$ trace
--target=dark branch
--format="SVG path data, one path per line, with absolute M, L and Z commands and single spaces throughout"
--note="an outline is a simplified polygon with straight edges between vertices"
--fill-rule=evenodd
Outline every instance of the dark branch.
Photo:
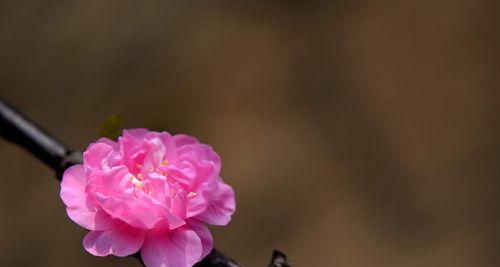
M 3 101 L 0 100 L 0 136 L 23 147 L 39 159 L 56 171 L 60 169 L 64 158 L 68 152 L 68 150 L 64 144 L 43 130 L 34 123 L 22 115 L 12 107 Z

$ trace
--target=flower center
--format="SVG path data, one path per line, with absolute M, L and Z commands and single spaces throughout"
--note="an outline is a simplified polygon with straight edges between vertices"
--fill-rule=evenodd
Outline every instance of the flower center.
M 130 180 L 132 184 L 134 184 L 135 187 L 144 191 L 144 187 L 145 183 L 142 172 L 143 170 L 143 165 L 141 164 L 137 164 L 136 166 L 139 170 L 139 171 L 135 176 L 131 174 Z M 157 172 L 167 177 L 167 173 L 161 168 L 168 166 L 169 165 L 169 161 L 168 160 L 164 160 L 156 167 L 151 166 L 150 165 L 149 170 L 145 170 L 149 173 L 156 171 Z
M 147 178 L 145 181 L 143 174 L 143 165 L 139 164 L 137 164 L 137 168 L 138 168 L 140 172 L 135 175 L 131 174 L 130 175 L 130 179 L 131 183 L 135 186 L 135 188 L 142 190 L 142 191 L 147 193 L 148 189 L 148 183 L 149 185 Z M 165 167 L 169 165 L 169 161 L 168 160 L 164 160 L 156 167 L 150 166 L 148 171 L 146 172 L 149 173 L 156 172 L 166 177 L 167 177 L 167 173 Z M 197 196 L 198 195 L 197 193 L 193 191 L 189 191 L 186 195 L 187 198 L 193 198 Z M 171 192 L 171 198 L 172 198 L 177 194 L 177 190 L 172 188 L 170 194 Z
M 139 177 L 136 177 L 132 175 L 131 176 L 131 181 L 137 189 L 138 188 L 142 188 L 143 186 L 142 178 L 142 174 L 138 174 L 137 176 Z

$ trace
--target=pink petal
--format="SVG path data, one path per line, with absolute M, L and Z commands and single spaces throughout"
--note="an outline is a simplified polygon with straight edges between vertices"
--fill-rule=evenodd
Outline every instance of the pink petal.
M 148 145 L 149 143 L 149 147 L 144 157 L 142 170 L 147 173 L 150 170 L 154 170 L 163 160 L 165 155 L 166 149 L 164 144 L 161 140 L 160 138 L 154 138 L 150 140 L 149 139 Z
M 213 150 L 211 146 L 204 144 L 199 143 L 197 144 L 189 144 L 181 146 L 177 149 L 178 155 L 178 161 L 182 163 L 182 160 L 190 160 L 195 159 L 195 161 L 204 162 L 202 161 L 210 162 L 214 167 L 217 174 L 220 172 L 221 166 L 221 160 L 218 154 Z
M 142 163 L 144 159 L 145 152 L 147 151 L 148 146 L 143 140 L 148 133 L 147 129 L 140 128 L 136 129 L 124 130 L 122 137 L 119 137 L 118 141 L 120 153 L 123 158 L 123 162 L 129 169 L 133 174 L 137 174 L 141 170 L 137 165 Z
M 87 180 L 83 172 L 82 164 L 78 164 L 70 167 L 64 172 L 62 181 L 61 186 L 60 196 L 65 204 L 72 207 L 81 206 L 85 204 L 86 195 L 85 190 L 87 184 Z
M 81 226 L 89 230 L 103 230 L 110 229 L 114 223 L 111 217 L 89 201 L 85 191 L 87 180 L 84 175 L 82 165 L 78 164 L 69 168 L 65 171 L 61 185 L 60 195 L 67 208 L 67 214 L 72 220 Z
M 175 180 L 180 183 L 188 190 L 195 190 L 199 185 L 208 181 L 216 181 L 218 178 L 219 171 L 212 162 L 204 161 L 199 161 L 191 156 L 185 156 L 184 154 L 182 162 L 177 162 L 177 165 L 167 166 L 160 170 L 165 171 L 169 174 L 169 177 Z
M 141 255 L 144 262 L 147 267 L 191 267 L 200 260 L 203 252 L 202 241 L 196 232 L 185 227 L 181 227 L 171 232 L 152 231 L 147 233 L 145 242 L 141 250 Z
M 146 185 L 149 195 L 161 203 L 165 203 L 168 207 L 170 195 L 171 194 L 168 182 L 166 176 L 162 174 L 155 172 L 144 175 L 147 179 L 145 181 Z
M 95 142 L 97 143 L 101 143 L 106 144 L 112 147 L 113 148 L 113 152 L 111 152 L 106 160 L 105 165 L 106 165 L 110 168 L 111 168 L 118 165 L 122 165 L 122 155 L 120 154 L 119 145 L 117 142 L 107 138 L 103 137 L 101 137 Z
M 90 231 L 85 237 L 83 241 L 83 245 L 86 250 L 93 255 L 98 256 L 106 256 L 111 254 L 116 256 L 123 257 L 136 253 L 144 243 L 145 235 L 144 231 L 140 230 L 124 225 L 121 225 L 113 229 L 102 231 Z
M 107 196 L 97 193 L 94 195 L 101 206 L 108 214 L 129 224 L 134 227 L 142 229 L 151 229 L 160 221 L 161 217 L 158 216 L 158 211 L 146 203 L 137 201 L 132 197 Z
M 191 190 L 195 194 L 188 197 L 186 207 L 187 211 L 186 212 L 186 217 L 189 218 L 194 217 L 204 212 L 207 208 L 209 204 L 209 201 L 217 188 L 219 181 L 209 180 L 198 185 Z
M 113 228 L 114 221 L 108 214 L 101 209 L 96 209 L 95 211 L 77 208 L 72 208 L 68 207 L 66 210 L 68 215 L 74 222 L 88 230 L 107 230 Z
M 108 214 L 129 224 L 134 227 L 142 229 L 151 229 L 159 226 L 160 224 L 170 229 L 174 229 L 185 224 L 184 220 L 174 215 L 167 207 L 155 202 L 145 194 L 139 191 L 138 190 L 136 196 L 123 196 L 105 195 L 98 193 L 94 194 L 100 205 Z
M 90 194 L 98 192 L 106 195 L 115 194 L 132 195 L 134 186 L 130 181 L 132 177 L 128 170 L 125 166 L 118 166 L 105 171 L 101 172 L 89 181 L 86 191 Z
M 122 136 L 124 137 L 122 138 L 127 138 L 134 139 L 139 141 L 143 139 L 149 133 L 148 129 L 142 128 L 134 128 L 136 129 L 131 129 L 123 130 Z
M 167 132 L 164 131 L 160 133 L 160 137 L 166 149 L 165 158 L 171 161 L 175 160 L 177 157 L 177 152 L 175 142 L 172 136 Z
M 87 149 L 83 154 L 84 170 L 89 171 L 92 169 L 96 169 L 101 170 L 105 168 L 109 165 L 107 161 L 109 156 L 114 150 L 113 146 L 105 143 L 100 142 L 96 142 L 89 145 Z
M 115 141 L 105 137 L 103 137 L 99 138 L 96 142 L 97 143 L 103 143 L 109 145 L 113 147 L 113 149 L 118 149 L 119 147 L 118 148 L 118 143 Z
M 189 228 L 196 232 L 199 237 L 200 237 L 202 245 L 202 254 L 200 258 L 201 259 L 202 259 L 210 253 L 214 247 L 213 240 L 212 236 L 207 226 L 203 223 L 197 220 L 189 220 L 187 224 Z
M 198 214 L 195 218 L 210 224 L 215 225 L 226 225 L 231 220 L 231 216 L 235 210 L 235 203 L 234 192 L 232 188 L 228 185 L 222 182 L 219 182 L 218 187 L 211 199 L 209 205 L 205 211 L 199 215 Z
M 179 185 L 176 186 L 178 187 L 174 187 L 175 192 L 171 199 L 171 203 L 170 208 L 174 214 L 180 218 L 185 218 L 186 216 L 186 198 L 187 200 L 186 194 L 182 188 L 181 189 Z
M 195 144 L 200 142 L 195 138 L 194 137 L 183 134 L 178 134 L 173 136 L 173 139 L 175 143 L 175 146 L 178 148 L 182 146 L 190 144 Z

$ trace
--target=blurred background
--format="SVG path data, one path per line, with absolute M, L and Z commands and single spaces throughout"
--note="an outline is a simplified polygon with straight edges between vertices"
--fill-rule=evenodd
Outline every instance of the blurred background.
M 74 148 L 82 149 L 98 135 L 100 125 L 111 115 L 121 111 L 127 128 L 142 127 L 192 135 L 213 146 L 223 159 L 222 177 L 236 189 L 238 210 L 228 227 L 214 228 L 216 246 L 246 266 L 266 266 L 273 248 L 285 250 L 294 266 L 378 267 L 459 266 L 500 266 L 500 90 L 499 77 L 500 65 L 499 2 L 486 0 L 354 1 L 341 0 L 331 1 L 100 1 L 1 1 L 0 8 L 0 94 Z M 20 148 L 0 140 L 0 266 L 139 266 L 135 259 L 110 257 L 105 259 L 89 256 L 80 245 L 85 232 L 66 217 L 53 172 Z

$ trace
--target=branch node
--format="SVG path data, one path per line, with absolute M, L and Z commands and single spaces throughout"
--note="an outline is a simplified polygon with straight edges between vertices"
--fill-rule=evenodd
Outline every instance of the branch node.
M 268 267 L 291 267 L 291 265 L 287 262 L 286 255 L 280 251 L 278 250 L 274 250 L 273 253 L 271 261 Z

